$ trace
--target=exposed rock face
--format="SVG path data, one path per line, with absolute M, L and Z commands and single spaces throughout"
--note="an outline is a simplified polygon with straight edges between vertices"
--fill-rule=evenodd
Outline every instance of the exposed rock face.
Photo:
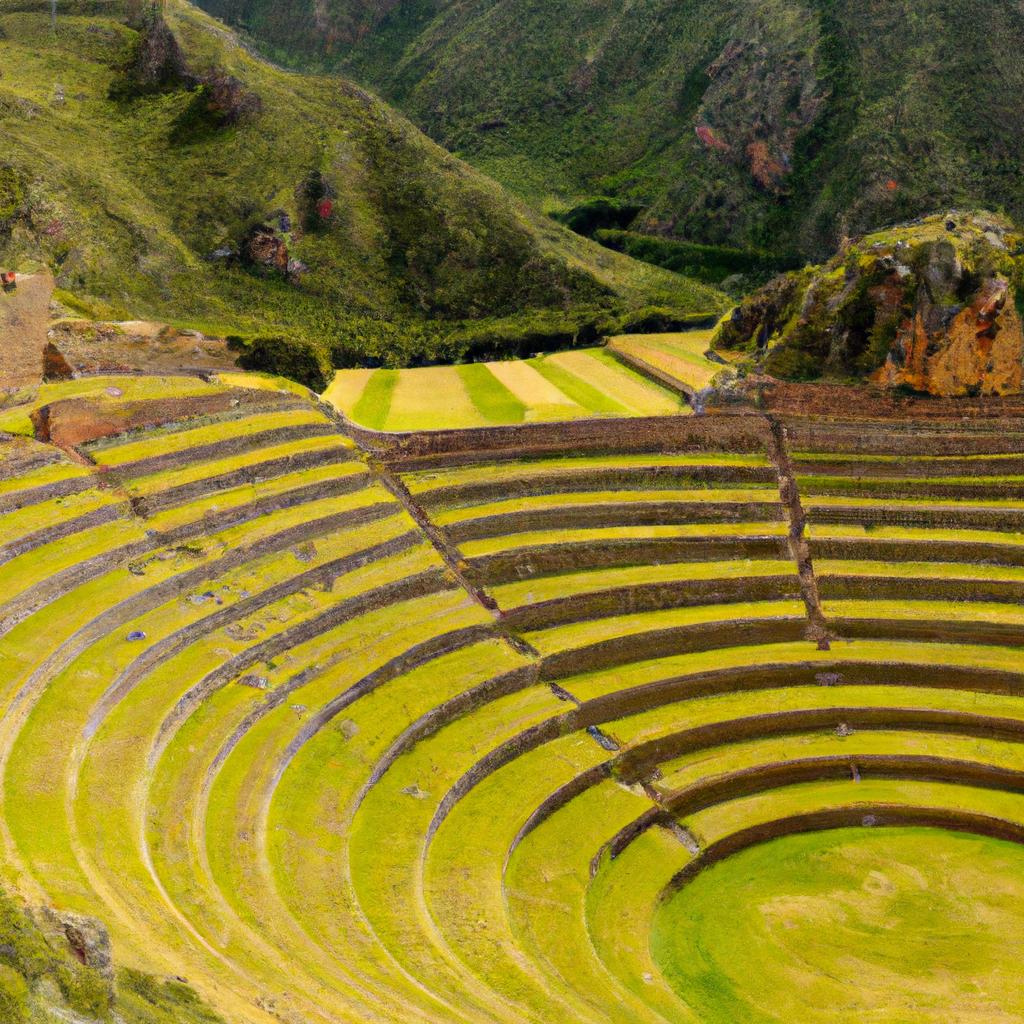
M 953 214 L 878 233 L 857 242 L 847 242 L 830 263 L 780 278 L 747 299 L 717 329 L 715 347 L 749 353 L 752 364 L 777 377 L 795 379 L 866 379 L 882 387 L 943 396 L 1005 395 L 1019 393 L 1024 385 L 1024 330 L 1015 300 L 1024 278 L 1024 247 L 1011 226 L 986 215 Z
M 244 241 L 242 248 L 243 259 L 254 265 L 279 272 L 283 275 L 288 275 L 289 253 L 285 240 L 279 236 L 273 227 L 268 225 L 260 225 L 253 229 Z
M 706 147 L 722 154 L 723 158 L 748 171 L 760 189 L 776 196 L 785 190 L 785 180 L 792 168 L 794 146 L 799 133 L 814 121 L 828 93 L 816 76 L 813 57 L 816 34 L 810 21 L 788 47 L 764 33 L 756 22 L 748 27 L 749 38 L 734 37 L 706 70 L 710 83 L 697 114 L 697 134 Z
M 45 930 L 63 936 L 76 959 L 82 964 L 95 970 L 109 982 L 113 981 L 114 974 L 111 941 L 106 928 L 96 919 L 73 913 L 46 908 L 43 912 Z

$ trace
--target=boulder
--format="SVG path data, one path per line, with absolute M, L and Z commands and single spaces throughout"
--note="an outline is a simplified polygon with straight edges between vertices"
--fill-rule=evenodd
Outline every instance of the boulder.
M 75 958 L 84 965 L 96 971 L 109 983 L 113 983 L 114 973 L 111 941 L 106 928 L 96 919 L 67 911 L 45 908 L 42 913 L 44 930 L 56 937 L 63 937 Z

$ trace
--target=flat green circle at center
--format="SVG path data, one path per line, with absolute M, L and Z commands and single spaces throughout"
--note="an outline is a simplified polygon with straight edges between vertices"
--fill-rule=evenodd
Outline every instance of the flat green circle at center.
M 706 1024 L 862 1024 L 865 1020 L 880 1024 L 1010 1024 L 1024 1019 L 1024 848 L 1013 843 L 928 828 L 842 829 L 783 838 L 746 850 L 702 873 L 659 908 L 653 924 L 652 950 L 668 981 Z

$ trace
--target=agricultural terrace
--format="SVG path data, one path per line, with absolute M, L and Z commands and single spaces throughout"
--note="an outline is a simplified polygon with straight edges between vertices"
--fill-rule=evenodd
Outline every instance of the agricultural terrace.
M 256 377 L 126 378 L 56 384 L 2 415 L 0 655 L 0 881 L 32 900 L 102 917 L 124 963 L 189 978 L 232 1024 L 356 1022 L 662 1024 L 666 1022 L 861 1021 L 1019 1020 L 1020 888 L 1024 831 L 1024 659 L 1024 418 L 919 425 L 769 419 L 761 415 L 605 419 L 391 436 L 353 428 L 324 404 Z
M 592 418 L 690 414 L 689 396 L 705 387 L 722 366 L 704 358 L 712 332 L 693 331 L 679 334 L 623 336 L 612 340 L 607 347 L 574 350 L 527 359 L 408 369 L 362 369 L 337 371 L 324 396 L 338 411 L 363 427 L 393 432 L 461 428 Z

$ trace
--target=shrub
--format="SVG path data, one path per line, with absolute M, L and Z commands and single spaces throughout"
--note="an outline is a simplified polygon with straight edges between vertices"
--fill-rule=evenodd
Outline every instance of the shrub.
M 266 372 L 290 378 L 319 393 L 326 388 L 330 375 L 331 368 L 325 354 L 310 341 L 280 337 L 259 337 L 252 340 L 239 359 L 239 365 L 244 369 Z
M 800 263 L 795 258 L 755 249 L 741 249 L 715 245 L 707 245 L 647 235 L 629 231 L 604 229 L 596 232 L 593 238 L 601 244 L 639 260 L 695 279 L 707 284 L 719 285 L 731 277 L 742 275 L 744 289 L 755 283 L 762 283 L 781 271 L 795 269 Z
M 573 231 L 587 237 L 594 237 L 596 233 L 603 229 L 623 229 L 629 226 L 642 210 L 642 206 L 620 199 L 605 197 L 594 197 L 566 211 L 551 214 L 552 218 L 567 226 Z
M 0 228 L 17 216 L 21 210 L 25 201 L 24 188 L 20 176 L 13 166 L 7 165 L 0 165 Z
M 693 313 L 667 307 L 644 307 L 624 314 L 618 321 L 615 333 L 628 334 L 675 332 L 705 326 L 712 326 L 718 318 L 715 314 Z

